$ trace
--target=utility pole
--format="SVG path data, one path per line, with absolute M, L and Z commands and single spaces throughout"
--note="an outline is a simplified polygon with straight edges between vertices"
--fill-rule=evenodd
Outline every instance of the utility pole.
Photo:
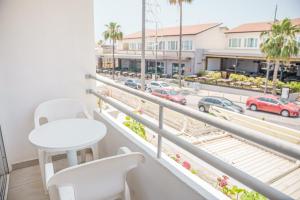
M 268 93 L 267 92 L 268 82 L 269 77 L 270 65 L 270 60 L 267 60 L 267 66 L 266 79 L 265 83 L 264 94 Z M 277 15 L 277 11 L 278 7 L 276 3 L 274 16 L 273 23 L 275 23 L 277 19 L 276 20 Z M 273 76 L 275 75 L 274 73 Z
M 141 49 L 142 47 L 141 58 L 141 90 L 144 91 L 145 91 L 145 22 L 146 4 L 146 0 L 142 0 L 142 45 Z
M 157 37 L 158 33 L 158 23 L 156 20 L 156 28 L 155 43 L 155 80 L 157 80 L 157 73 L 158 71 L 157 66 L 158 68 L 157 64 L 158 58 L 157 59 L 158 47 L 158 41 Z
M 178 67 L 179 71 L 178 69 L 179 77 L 179 88 L 183 87 L 182 86 L 181 80 L 182 78 L 182 68 L 181 63 L 182 63 L 181 59 L 182 41 L 182 1 L 179 1 L 180 11 L 180 31 L 179 35 L 180 33 L 179 38 L 179 54 L 178 63 L 179 67 L 178 65 L 179 69 Z
M 277 19 L 276 20 L 277 15 L 277 11 L 278 7 L 276 3 L 275 9 L 274 18 L 274 23 L 275 23 Z

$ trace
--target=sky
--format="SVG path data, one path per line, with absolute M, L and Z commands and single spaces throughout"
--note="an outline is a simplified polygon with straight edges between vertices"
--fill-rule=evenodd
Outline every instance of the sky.
M 300 0 L 194 0 L 192 4 L 185 4 L 183 8 L 183 25 L 191 25 L 195 24 L 216 22 L 221 23 L 229 28 L 232 28 L 241 24 L 245 23 L 263 21 L 271 21 L 274 17 L 276 3 L 278 6 L 277 15 L 277 19 L 281 19 L 286 17 L 291 18 L 300 18 Z M 105 24 L 112 22 L 116 22 L 121 26 L 121 30 L 125 35 L 134 32 L 141 31 L 141 20 L 142 0 L 94 0 L 94 13 L 95 35 L 95 40 L 103 39 L 103 33 L 105 30 Z M 147 0 L 152 6 L 147 8 L 147 17 L 146 29 L 155 29 L 154 17 L 156 17 L 159 27 L 179 26 L 179 10 L 178 6 L 171 6 L 168 2 L 168 0 Z M 151 14 L 150 9 L 155 13 Z

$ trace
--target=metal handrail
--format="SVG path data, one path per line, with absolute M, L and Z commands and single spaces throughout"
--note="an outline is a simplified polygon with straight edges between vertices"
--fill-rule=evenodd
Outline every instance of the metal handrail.
M 271 187 L 265 183 L 216 157 L 180 138 L 163 128 L 162 124 L 163 120 L 163 108 L 165 107 L 186 115 L 193 118 L 204 122 L 216 127 L 232 133 L 239 136 L 275 150 L 292 157 L 299 159 L 300 157 L 300 148 L 294 145 L 260 133 L 252 130 L 209 115 L 171 102 L 165 101 L 159 98 L 115 83 L 109 80 L 107 80 L 90 75 L 86 75 L 86 78 L 96 80 L 111 86 L 122 90 L 157 104 L 160 106 L 159 115 L 159 124 L 154 123 L 133 112 L 112 98 L 99 94 L 92 90 L 87 90 L 87 93 L 92 94 L 138 121 L 157 133 L 159 137 L 157 151 L 158 158 L 160 157 L 161 151 L 161 137 L 165 138 L 182 148 L 211 165 L 215 168 L 225 173 L 249 187 L 271 199 L 279 200 L 284 199 L 292 199 L 292 198 L 281 192 Z

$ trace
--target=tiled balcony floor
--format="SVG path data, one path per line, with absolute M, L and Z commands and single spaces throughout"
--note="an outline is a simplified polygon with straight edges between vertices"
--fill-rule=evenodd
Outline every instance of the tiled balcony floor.
M 40 171 L 39 165 L 35 165 L 35 166 L 28 167 L 12 171 L 10 174 L 10 178 L 8 191 L 8 195 L 7 200 L 49 200 L 49 196 L 44 193 Z M 52 162 L 54 163 L 55 172 L 56 172 L 67 167 L 68 166 L 66 158 Z M 87 154 L 87 160 L 91 160 L 92 158 L 91 154 Z

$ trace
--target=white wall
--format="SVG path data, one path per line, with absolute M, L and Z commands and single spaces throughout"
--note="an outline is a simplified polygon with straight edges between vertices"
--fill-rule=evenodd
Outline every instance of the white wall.
M 64 97 L 69 97 L 78 98 L 88 101 L 89 105 L 93 105 L 94 98 L 88 97 L 85 93 L 86 88 L 93 85 L 93 81 L 86 81 L 83 76 L 87 73 L 95 73 L 94 37 L 93 10 L 93 0 L 28 0 L 24 1 L 16 0 L 2 0 L 0 3 L 0 74 L 0 122 L 4 136 L 9 163 L 11 164 L 36 158 L 36 149 L 28 142 L 28 135 L 33 128 L 33 113 L 38 104 L 44 101 L 55 98 Z
M 224 27 L 217 26 L 217 27 L 212 28 L 199 34 L 197 34 L 194 40 L 195 41 L 195 45 L 194 45 L 196 49 L 224 49 L 225 47 L 226 42 L 226 38 L 224 33 L 227 29 Z

